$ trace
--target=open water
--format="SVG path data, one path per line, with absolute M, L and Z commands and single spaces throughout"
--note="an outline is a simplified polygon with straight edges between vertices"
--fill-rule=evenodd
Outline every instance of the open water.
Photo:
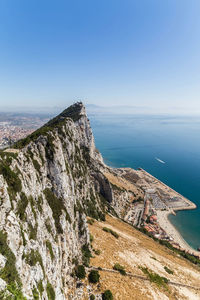
M 98 114 L 89 114 L 91 124 L 95 138 L 96 145 L 102 154 L 105 162 L 109 165 L 115 167 L 129 167 L 136 168 L 141 167 L 195 203 L 199 207 L 195 210 L 185 211 L 178 212 L 176 216 L 170 215 L 169 219 L 178 230 L 186 241 L 195 249 L 200 246 L 200 117 L 158 115 L 154 116 L 136 115 L 122 115 Z

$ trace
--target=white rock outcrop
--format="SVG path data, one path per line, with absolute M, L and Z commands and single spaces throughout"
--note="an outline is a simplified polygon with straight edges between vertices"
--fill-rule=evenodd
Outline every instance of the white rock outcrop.
M 52 293 L 56 300 L 75 299 L 76 291 L 76 283 L 73 275 L 75 262 L 82 263 L 82 247 L 89 244 L 89 234 L 86 219 L 86 211 L 94 211 L 101 212 L 99 196 L 94 187 L 90 166 L 87 159 L 102 159 L 95 148 L 94 140 L 84 106 L 80 102 L 72 107 L 72 117 L 69 112 L 64 112 L 41 129 L 17 146 L 21 149 L 18 155 L 7 152 L 0 156 L 0 229 L 1 233 L 0 242 L 6 244 L 8 253 L 0 253 L 0 266 L 1 270 L 8 268 L 6 264 L 10 251 L 17 271 L 21 284 L 21 290 L 26 299 L 34 299 L 34 293 L 42 299 L 48 299 L 48 293 Z M 0 290 L 5 290 L 5 294 L 10 292 L 6 290 L 6 282 L 13 281 L 6 277 L 5 281 L 0 278 Z

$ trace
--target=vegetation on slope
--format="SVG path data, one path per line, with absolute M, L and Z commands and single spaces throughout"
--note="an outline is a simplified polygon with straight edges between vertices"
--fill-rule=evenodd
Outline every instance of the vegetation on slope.
M 92 256 L 89 246 L 90 245 L 84 244 L 86 245 L 83 245 L 81 249 L 82 251 L 82 259 L 83 263 L 85 266 L 89 266 L 90 260 L 90 259 Z
M 7 243 L 7 234 L 0 231 L 0 253 L 6 258 L 6 262 L 4 267 L 0 270 L 0 277 L 8 284 L 6 290 L 1 291 L 0 294 L 0 299 L 13 299 L 13 297 L 8 295 L 7 291 L 14 296 L 14 299 L 22 300 L 26 300 L 21 291 L 21 286 L 22 284 L 18 273 L 16 267 L 16 259 L 14 254 L 9 247 Z
M 66 215 L 66 219 L 71 223 L 71 220 L 69 215 L 65 207 L 62 199 L 56 197 L 54 193 L 49 189 L 45 189 L 44 192 L 45 195 L 48 203 L 52 210 L 53 216 L 55 221 L 55 225 L 58 233 L 63 233 L 63 230 L 60 223 L 60 216 L 62 215 L 62 211 L 64 210 Z
M 119 265 L 121 264 L 116 263 L 113 268 L 115 270 L 119 271 L 120 274 L 125 275 L 126 275 L 126 272 L 124 266 Z
M 146 274 L 150 281 L 155 283 L 157 285 L 161 287 L 161 286 L 166 287 L 167 283 L 168 283 L 168 279 L 164 277 L 163 277 L 156 273 L 150 270 L 146 267 L 141 267 L 140 265 L 140 268 L 144 274 Z
M 48 299 L 49 300 L 55 300 L 55 292 L 50 282 L 48 282 L 46 288 Z
M 16 283 L 19 285 L 21 285 L 21 283 L 18 272 L 17 271 L 15 266 L 16 262 L 16 259 L 14 254 L 11 250 L 7 244 L 7 234 L 0 231 L 0 252 L 7 260 L 5 266 L 0 272 L 0 277 L 4 280 L 9 284 Z
M 98 283 L 100 278 L 99 272 L 97 270 L 93 270 L 89 273 L 88 278 L 89 282 L 92 283 Z
M 35 266 L 37 263 L 37 261 L 40 265 L 43 271 L 44 276 L 45 274 L 45 272 L 43 263 L 42 258 L 38 250 L 34 251 L 35 250 L 31 249 L 31 252 L 27 253 L 29 254 L 24 255 L 25 260 L 26 258 L 26 263 L 30 265 L 31 266 Z
M 50 131 L 55 128 L 59 129 L 60 128 L 64 125 L 67 118 L 69 118 L 71 119 L 75 122 L 79 120 L 81 116 L 80 113 L 82 107 L 82 103 L 79 102 L 71 106 L 65 110 L 59 115 L 51 120 L 46 124 L 25 138 L 18 141 L 17 141 L 13 147 L 18 149 L 22 149 L 23 148 L 31 142 L 35 141 L 39 136 L 47 136 Z
M 17 192 L 19 192 L 22 190 L 22 186 L 21 181 L 17 172 L 12 171 L 7 161 L 0 161 L 0 174 L 2 174 L 8 185 L 8 191 L 12 202 L 12 199 L 13 201 L 15 197 Z
M 111 291 L 110 290 L 106 290 L 102 295 L 102 300 L 113 300 L 114 299 Z
M 85 268 L 83 265 L 78 265 L 75 270 L 75 271 L 77 278 L 82 279 L 84 279 L 86 275 Z
M 118 240 L 119 236 L 116 232 L 109 228 L 105 227 L 104 226 L 102 230 L 111 234 L 116 238 L 117 238 Z

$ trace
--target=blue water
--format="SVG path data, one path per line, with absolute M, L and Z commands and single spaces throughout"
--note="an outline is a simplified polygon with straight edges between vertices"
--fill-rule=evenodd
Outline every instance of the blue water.
M 179 231 L 185 240 L 195 249 L 200 246 L 200 149 L 200 118 L 196 117 L 153 116 L 133 115 L 110 115 L 93 114 L 89 115 L 95 139 L 96 145 L 102 154 L 106 163 L 111 166 L 116 167 L 129 167 L 136 168 L 141 167 L 198 205 L 198 209 L 194 210 L 177 212 L 177 216 L 170 216 L 170 220 Z M 165 164 L 158 162 L 155 157 L 163 160 Z

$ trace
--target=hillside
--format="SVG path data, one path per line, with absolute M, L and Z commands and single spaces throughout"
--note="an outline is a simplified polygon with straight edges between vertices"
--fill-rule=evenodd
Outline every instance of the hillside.
M 94 250 L 94 257 L 91 260 L 91 266 L 104 269 L 100 273 L 101 278 L 100 283 L 100 291 L 110 289 L 114 295 L 114 299 L 122 299 L 126 300 L 131 299 L 190 299 L 195 300 L 200 299 L 199 274 L 200 269 L 181 257 L 179 255 L 154 241 L 129 225 L 118 219 L 107 215 L 106 222 L 94 222 L 94 224 L 89 226 L 93 238 L 92 246 Z M 118 272 L 112 273 L 114 265 L 118 263 L 124 268 L 128 275 L 122 275 Z M 145 272 L 145 268 L 157 275 L 150 281 L 148 276 Z M 119 237 L 117 238 L 108 232 L 102 230 L 106 227 L 117 233 Z M 164 277 L 171 282 L 166 283 L 159 277 Z M 98 255 L 95 254 L 98 249 Z
M 88 118 L 83 104 L 79 102 L 70 107 L 26 138 L 16 143 L 13 148 L 0 151 L 0 299 L 43 299 L 47 300 L 82 299 L 92 299 L 90 295 L 95 294 L 96 299 L 106 299 L 102 294 L 107 289 L 112 290 L 115 299 L 149 299 L 163 299 L 164 295 L 170 299 L 200 299 L 197 290 L 185 287 L 173 286 L 160 277 L 156 278 L 162 285 L 158 287 L 145 278 L 153 272 L 179 283 L 185 282 L 189 285 L 198 286 L 197 282 L 200 262 L 196 256 L 187 254 L 180 249 L 173 248 L 166 234 L 164 244 L 174 252 L 160 245 L 159 240 L 152 235 L 156 242 L 133 228 L 134 226 L 146 233 L 145 227 L 158 202 L 157 195 L 159 191 L 161 208 L 176 207 L 184 204 L 193 207 L 192 203 L 153 178 L 142 170 L 137 171 L 129 169 L 112 169 L 104 164 L 101 155 L 95 146 L 94 139 Z M 128 276 L 122 277 L 117 273 L 106 271 L 100 271 L 100 283 L 94 284 L 87 283 L 87 277 L 91 270 L 98 267 L 111 269 L 115 263 L 122 264 L 126 270 L 134 275 L 144 276 L 140 279 Z M 152 185 L 154 189 L 155 199 L 149 200 L 149 189 Z M 173 276 L 166 273 L 165 266 L 174 272 Z M 119 220 L 126 220 L 130 225 Z M 99 251 L 93 252 L 92 247 Z

